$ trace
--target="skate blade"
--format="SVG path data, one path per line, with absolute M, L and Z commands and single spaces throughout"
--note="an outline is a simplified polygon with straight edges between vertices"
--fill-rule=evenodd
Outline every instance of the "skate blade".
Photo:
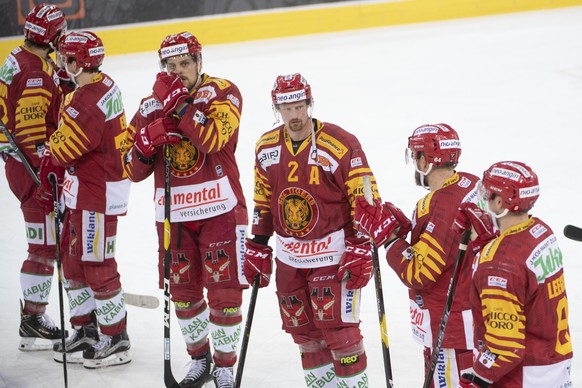
M 123 352 L 117 353 L 109 356 L 103 359 L 84 359 L 83 366 L 87 369 L 95 369 L 113 366 L 123 365 L 131 362 L 131 358 L 127 350 Z
M 60 340 L 50 340 L 41 338 L 33 337 L 22 337 L 18 349 L 21 351 L 39 351 L 52 350 L 54 344 Z
M 66 360 L 67 364 L 83 364 L 84 362 L 83 355 L 83 351 L 76 351 L 78 352 L 67 353 L 66 356 Z M 63 363 L 63 353 L 59 352 L 53 352 L 53 359 L 58 363 Z

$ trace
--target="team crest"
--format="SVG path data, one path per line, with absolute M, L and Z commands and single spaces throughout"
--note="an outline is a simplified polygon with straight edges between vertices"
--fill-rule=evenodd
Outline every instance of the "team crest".
M 313 229 L 317 222 L 319 213 L 317 205 L 313 196 L 306 191 L 300 188 L 287 188 L 281 193 L 278 200 L 280 220 L 284 229 L 290 236 L 299 237 L 303 237 L 309 234 Z
M 177 255 L 173 255 L 170 264 L 170 278 L 173 284 L 181 284 L 188 283 L 190 278 L 189 276 L 190 262 L 184 253 L 177 253 Z
M 314 287 L 311 294 L 311 301 L 314 313 L 315 319 L 320 321 L 333 320 L 334 318 L 333 310 L 333 306 L 335 302 L 335 296 L 332 292 L 330 287 L 323 287 L 323 290 L 318 287 Z
M 305 306 L 302 300 L 301 300 L 295 295 L 291 295 L 289 296 L 282 296 L 280 300 L 280 308 L 282 313 L 284 317 L 285 325 L 288 327 L 297 327 L 305 325 L 309 323 L 309 319 L 305 310 Z
M 199 150 L 185 137 L 180 143 L 172 146 L 171 150 L 172 170 L 172 175 L 179 177 L 188 177 L 193 175 L 201 169 L 205 159 L 205 154 L 199 152 Z
M 225 253 L 224 249 L 221 249 L 216 252 L 207 251 L 204 262 L 204 266 L 206 270 L 206 283 L 213 283 L 225 281 L 230 280 L 229 264 L 230 266 L 229 256 Z M 216 253 L 216 257 L 212 254 Z

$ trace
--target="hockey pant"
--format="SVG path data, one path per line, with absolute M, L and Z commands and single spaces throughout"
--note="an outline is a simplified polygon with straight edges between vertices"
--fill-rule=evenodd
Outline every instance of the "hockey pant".
M 115 247 L 117 224 L 117 217 L 84 210 L 68 209 L 65 216 L 61 247 L 62 262 L 65 287 L 69 299 L 72 327 L 79 327 L 91 323 L 93 310 L 95 312 L 98 324 L 102 333 L 111 336 L 119 334 L 126 328 L 126 308 L 115 256 Z
M 198 358 L 210 349 L 209 333 L 214 350 L 214 362 L 219 366 L 233 366 L 236 362 L 236 352 L 242 329 L 242 289 L 248 287 L 242 271 L 245 232 L 246 226 L 237 225 L 234 218 L 234 211 L 206 220 L 171 224 L 171 239 L 170 288 L 178 319 L 189 355 Z M 163 224 L 158 223 L 160 288 L 163 287 L 164 254 L 163 247 Z M 206 288 L 208 301 L 204 300 L 204 288 Z

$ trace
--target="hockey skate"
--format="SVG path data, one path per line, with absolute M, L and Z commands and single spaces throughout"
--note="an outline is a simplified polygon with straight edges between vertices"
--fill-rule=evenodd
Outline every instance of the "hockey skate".
M 184 379 L 179 384 L 181 388 L 202 388 L 208 382 L 212 380 L 211 369 L 212 360 L 210 350 L 207 353 L 197 358 L 193 358 L 190 363 L 190 367 Z
M 123 332 L 117 335 L 113 336 L 102 334 L 100 336 L 100 340 L 83 351 L 83 366 L 88 369 L 94 369 L 111 366 L 122 365 L 132 362 L 128 351 L 130 348 L 130 341 L 126 329 Z
M 212 372 L 212 375 L 216 388 L 233 388 L 234 384 L 233 367 L 221 367 L 215 366 Z
M 61 339 L 61 331 L 54 323 L 47 314 L 26 314 L 25 315 L 21 301 L 21 321 L 19 331 L 21 339 L 19 346 L 19 350 L 24 351 L 28 351 L 49 350 L 53 348 L 53 345 Z M 67 336 L 67 332 L 65 330 L 65 336 Z
M 75 329 L 70 337 L 66 340 L 65 344 L 67 363 L 77 364 L 81 364 L 84 362 L 83 351 L 88 349 L 93 345 L 97 343 L 99 339 L 98 330 L 95 324 L 91 323 L 91 324 L 84 326 L 79 329 Z M 63 348 L 60 342 L 53 345 L 53 358 L 56 362 L 63 363 Z

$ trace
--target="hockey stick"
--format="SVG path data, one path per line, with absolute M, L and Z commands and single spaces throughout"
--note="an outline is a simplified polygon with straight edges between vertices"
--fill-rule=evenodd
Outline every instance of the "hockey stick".
M 572 225 L 566 225 L 563 232 L 565 236 L 566 237 L 575 241 L 577 241 L 582 242 L 582 228 L 577 227 Z
M 170 263 L 172 258 L 170 245 L 171 237 L 170 229 L 171 203 L 171 189 L 170 174 L 171 162 L 170 147 L 166 144 L 164 147 L 164 162 L 165 166 L 164 173 L 164 260 L 164 383 L 167 388 L 180 388 L 173 375 L 171 367 L 170 324 L 170 316 L 171 310 L 170 301 Z
M 447 293 L 447 296 L 438 331 L 434 344 L 432 352 L 428 371 L 425 377 L 423 388 L 427 388 L 431 386 L 431 384 L 438 359 L 450 313 L 452 307 L 457 280 L 460 275 L 461 264 L 465 254 L 470 236 L 470 230 L 463 232 L 460 239 L 457 257 L 454 266 Z
M 391 365 L 391 360 L 389 352 L 389 348 L 387 323 L 384 305 L 383 293 L 378 253 L 378 248 L 370 241 L 372 248 L 372 261 L 374 273 L 377 306 L 382 344 L 382 350 L 386 382 L 388 388 L 393 388 L 393 377 Z M 373 204 L 373 197 L 370 176 L 364 176 L 363 181 L 364 197 L 368 203 Z
M 58 281 L 60 314 L 61 334 L 61 343 L 63 351 L 62 355 L 62 359 L 64 378 L 64 382 L 65 388 L 69 387 L 68 386 L 67 365 L 65 333 L 64 307 L 62 266 L 60 247 L 60 222 L 56 216 L 54 219 L 55 234 L 56 252 L 57 275 Z M 54 215 L 58 214 L 59 207 L 58 200 L 58 183 L 56 174 L 51 172 L 47 175 L 52 186 L 54 206 Z
M 40 184 L 40 180 L 37 174 L 24 154 L 17 144 L 14 138 L 3 123 L 0 120 L 0 129 L 7 138 L 11 147 L 20 159 L 29 174 L 38 187 Z M 157 308 L 159 305 L 159 300 L 154 296 L 135 294 L 129 293 L 125 293 L 125 302 L 126 304 L 144 308 L 153 309 Z M 63 217 L 59 208 L 55 208 L 55 214 L 59 215 L 58 217 L 61 221 Z
M 258 273 L 253 280 L 251 296 L 245 326 L 240 352 L 235 382 L 235 388 L 240 388 L 244 367 L 250 334 L 258 292 L 260 279 L 260 275 Z
M 0 119 L 0 129 L 7 139 L 14 152 L 15 152 L 34 181 L 37 186 L 41 183 L 37 174 L 32 167 L 30 163 L 16 142 L 14 138 L 2 121 Z
M 156 309 L 159 305 L 159 300 L 157 297 L 150 295 L 144 295 L 140 294 L 128 293 L 124 292 L 124 296 L 125 304 L 148 309 Z

